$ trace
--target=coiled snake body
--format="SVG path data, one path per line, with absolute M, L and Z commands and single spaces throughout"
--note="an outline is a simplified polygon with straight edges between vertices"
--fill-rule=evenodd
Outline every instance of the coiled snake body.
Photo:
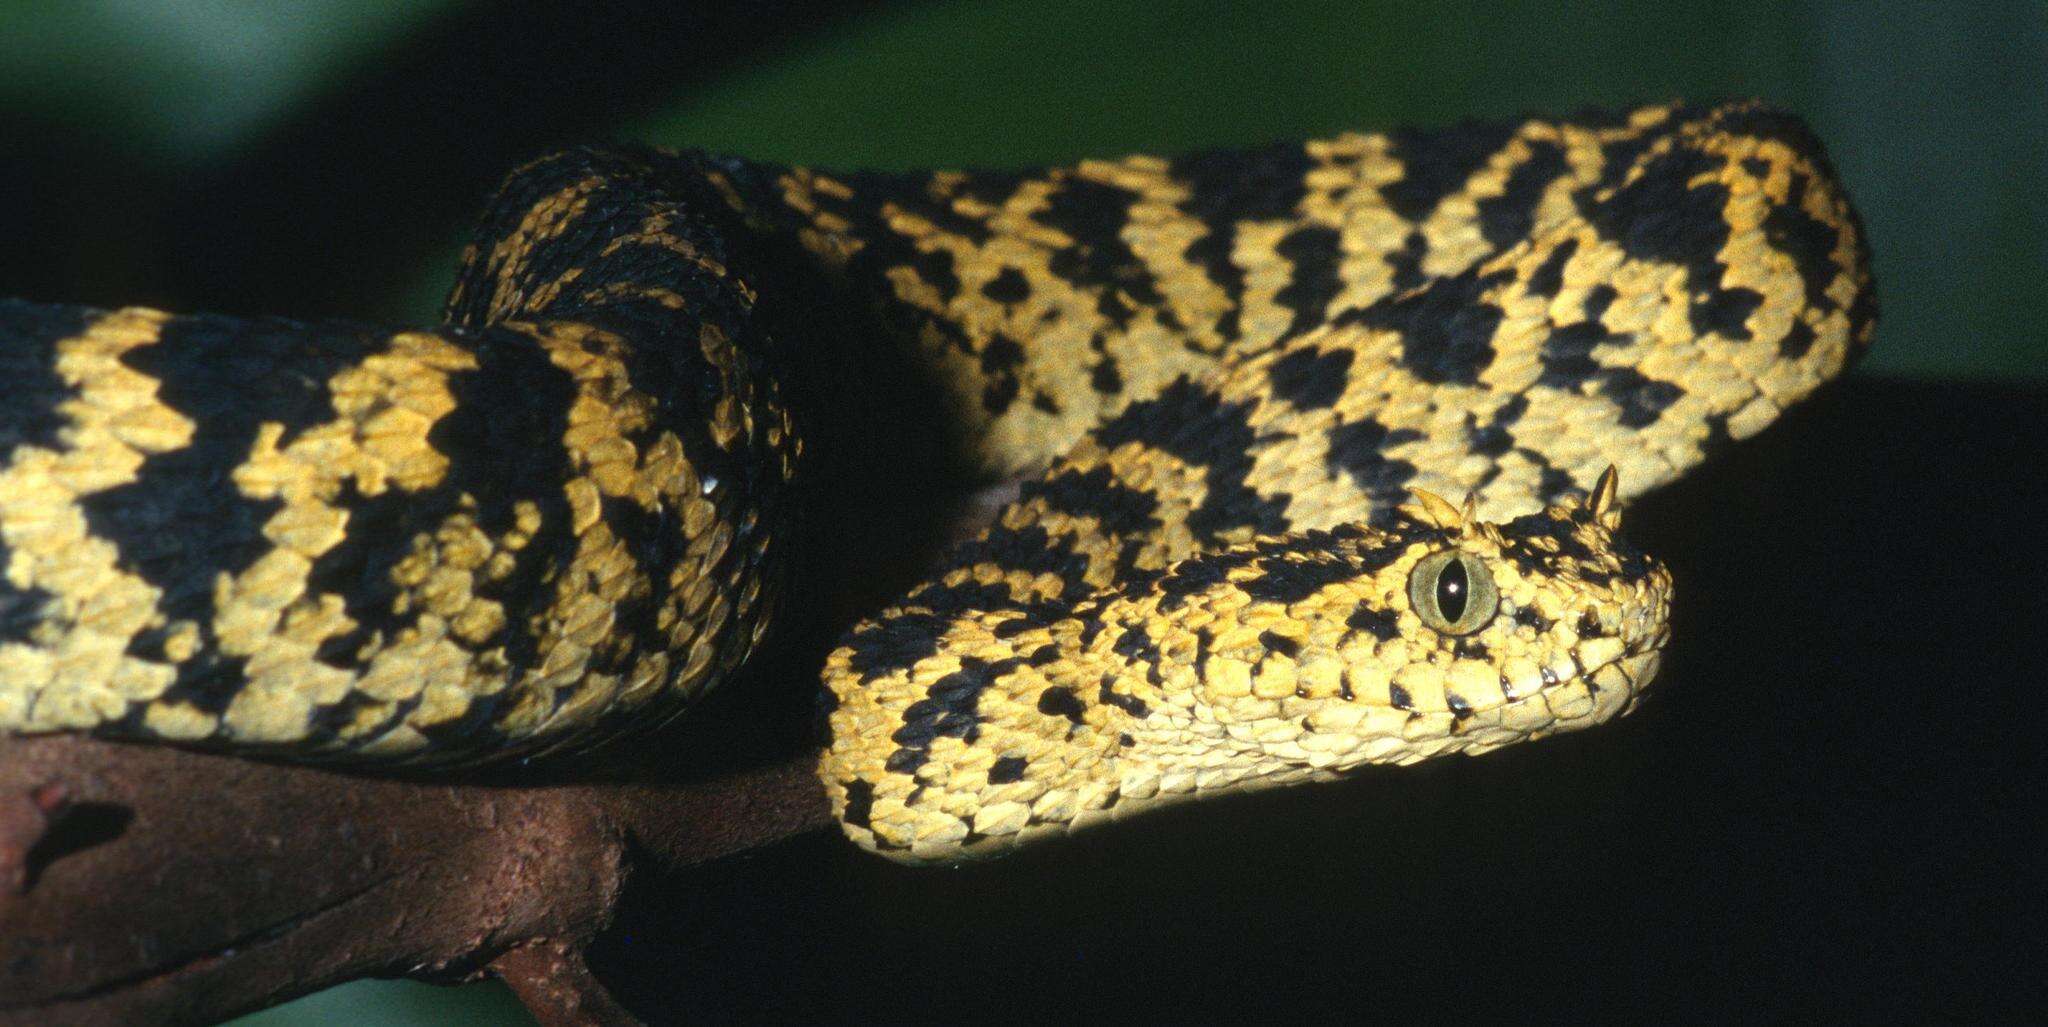
M 738 665 L 769 625 L 816 441 L 805 436 L 863 325 L 876 324 L 942 387 L 957 445 L 986 473 L 1025 476 L 1018 497 L 926 583 L 851 631 L 823 668 L 832 738 L 819 769 L 850 838 L 900 860 L 953 860 L 1181 798 L 1503 745 L 1625 711 L 1655 670 L 1669 603 L 1668 575 L 1616 536 L 1621 504 L 1767 424 L 1867 345 L 1874 311 L 1861 232 L 1817 145 L 1794 118 L 1738 103 L 1326 140 L 1165 160 L 1140 157 L 1026 173 L 830 174 L 650 149 L 572 149 L 515 171 L 486 213 L 440 326 L 414 330 L 0 303 L 0 732 L 82 731 L 300 758 L 379 762 L 475 759 L 581 743 L 676 712 Z

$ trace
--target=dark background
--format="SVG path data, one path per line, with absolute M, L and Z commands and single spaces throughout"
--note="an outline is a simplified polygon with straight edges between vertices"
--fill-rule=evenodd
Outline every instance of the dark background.
M 2037 854 L 2040 658 L 2026 636 L 2040 627 L 2048 361 L 2048 6 L 2036 3 L 1327 3 L 1079 2 L 489 4 L 334 0 L 279 4 L 139 2 L 0 7 L 0 293 L 47 301 L 413 321 L 431 319 L 469 217 L 505 168 L 555 145 L 594 138 L 640 139 L 833 166 L 1015 165 L 1685 97 L 1760 95 L 1805 113 L 1829 145 L 1872 234 L 1883 313 L 1876 350 L 1851 379 L 1732 459 L 1631 512 L 1631 533 L 1672 563 L 1681 587 L 1677 642 L 1652 702 L 1623 724 L 1536 746 L 1185 812 L 964 872 L 904 872 L 814 836 L 717 870 L 684 894 L 644 894 L 602 954 L 663 986 L 637 1003 L 650 1017 L 840 1019 L 1122 1015 L 1176 1019 L 1323 1012 L 1366 1018 L 1612 1014 L 1950 1016 L 2031 1006 L 2043 912 Z M 404 1023 L 517 1015 L 495 990 L 359 984 L 257 1018 Z

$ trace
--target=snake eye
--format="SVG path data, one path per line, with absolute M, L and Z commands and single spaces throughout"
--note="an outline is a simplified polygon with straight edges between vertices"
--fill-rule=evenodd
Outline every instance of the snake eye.
M 1491 621 L 1498 609 L 1498 593 L 1484 563 L 1475 556 L 1456 550 L 1446 550 L 1429 555 L 1417 564 L 1409 579 L 1409 596 L 1411 603 L 1427 627 L 1446 635 L 1464 635 L 1473 633 Z

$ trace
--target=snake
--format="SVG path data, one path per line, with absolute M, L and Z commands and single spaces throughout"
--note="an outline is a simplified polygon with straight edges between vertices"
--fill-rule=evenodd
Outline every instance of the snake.
M 927 379 L 944 450 L 1012 493 L 983 531 L 952 546 L 926 578 L 853 625 L 822 663 L 820 782 L 848 839 L 902 863 L 952 863 L 1176 803 L 1508 745 L 1608 721 L 1636 705 L 1670 637 L 1671 574 L 1619 534 L 1626 504 L 1766 426 L 1868 348 L 1876 314 L 1863 230 L 1818 140 L 1796 116 L 1753 102 L 1669 104 L 1008 171 L 835 172 L 629 144 L 567 148 L 512 171 L 479 218 L 439 323 L 416 328 L 0 301 L 0 735 L 65 732 L 366 768 L 470 764 L 586 748 L 669 721 L 737 671 L 808 582 L 790 582 L 793 541 L 815 531 L 819 468 L 860 419 L 829 412 L 899 366 Z

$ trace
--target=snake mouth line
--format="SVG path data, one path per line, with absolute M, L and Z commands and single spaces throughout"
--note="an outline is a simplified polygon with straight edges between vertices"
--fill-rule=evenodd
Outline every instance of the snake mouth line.
M 1570 675 L 1548 674 L 1536 690 L 1511 695 L 1503 688 L 1504 700 L 1482 706 L 1452 706 L 1455 732 L 1463 729 L 1477 718 L 1496 718 L 1495 723 L 1517 727 L 1518 715 L 1541 709 L 1541 716 L 1557 725 L 1574 727 L 1600 722 L 1630 710 L 1654 677 L 1665 638 L 1661 632 L 1607 660 L 1587 667 L 1574 653 Z M 1578 697 L 1560 703 L 1560 698 L 1570 696 L 1576 686 Z

